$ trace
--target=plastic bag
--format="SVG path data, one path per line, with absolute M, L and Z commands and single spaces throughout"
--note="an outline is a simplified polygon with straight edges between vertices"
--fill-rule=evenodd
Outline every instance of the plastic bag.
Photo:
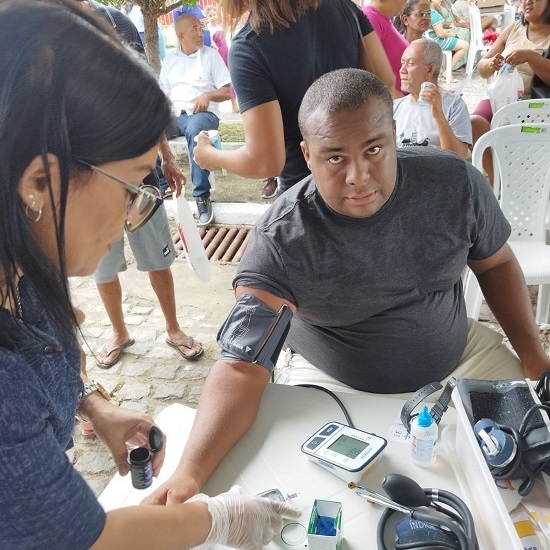
M 508 64 L 504 64 L 491 84 L 487 88 L 487 92 L 489 96 L 493 114 L 506 105 L 523 99 L 524 91 L 523 81 L 517 69 Z

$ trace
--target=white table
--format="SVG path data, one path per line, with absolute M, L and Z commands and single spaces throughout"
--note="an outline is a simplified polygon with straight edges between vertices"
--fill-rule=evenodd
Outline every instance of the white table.
M 318 390 L 270 384 L 264 394 L 257 419 L 248 432 L 226 457 L 205 487 L 205 492 L 212 495 L 225 491 L 233 484 L 240 484 L 245 492 L 256 493 L 275 487 L 281 487 L 289 493 L 301 493 L 293 502 L 305 510 L 300 523 L 306 526 L 314 498 L 339 501 L 343 506 L 343 550 L 363 550 L 376 548 L 376 527 L 383 508 L 369 503 L 347 488 L 346 483 L 307 459 L 300 449 L 302 443 L 319 428 L 330 421 L 346 422 L 339 407 L 331 397 Z M 378 465 L 362 479 L 361 484 L 380 492 L 381 479 L 388 473 L 397 472 L 411 477 L 423 487 L 435 487 L 451 491 L 470 503 L 458 478 L 464 475 L 453 464 L 456 412 L 450 408 L 445 414 L 440 426 L 440 439 L 437 463 L 430 469 L 415 466 L 410 458 L 408 444 L 389 437 L 390 428 L 396 423 L 403 402 L 398 399 L 350 394 L 339 394 L 357 428 L 376 433 L 389 440 Z M 158 416 L 157 422 L 168 436 L 166 461 L 160 476 L 148 490 L 132 490 L 130 478 L 116 475 L 98 499 L 106 510 L 138 503 L 168 477 L 176 466 L 188 436 L 194 416 L 194 410 L 181 405 L 171 405 Z M 491 549 L 482 519 L 473 510 L 476 526 L 482 548 Z M 270 549 L 289 549 L 279 538 L 270 543 Z M 304 543 L 293 548 L 305 548 Z

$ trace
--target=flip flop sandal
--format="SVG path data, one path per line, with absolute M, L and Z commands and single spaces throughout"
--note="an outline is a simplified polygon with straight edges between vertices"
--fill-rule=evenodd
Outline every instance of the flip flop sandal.
M 94 430 L 93 429 L 89 430 L 81 429 L 81 433 L 82 437 L 87 438 L 92 438 L 96 437 L 96 434 Z
M 182 346 L 191 350 L 193 349 L 194 339 L 190 335 L 187 342 L 176 342 L 169 340 L 171 339 L 166 339 L 166 343 L 171 347 L 175 348 L 181 356 L 185 359 L 189 361 L 193 361 L 197 359 L 204 354 L 204 350 L 202 346 L 195 354 L 190 356 L 185 354 L 180 348 Z
M 106 345 L 102 346 L 99 351 L 103 354 L 105 359 L 102 361 L 96 359 L 96 362 L 99 367 L 104 369 L 108 369 L 114 366 L 120 359 L 125 349 L 129 347 L 135 343 L 135 340 L 132 338 L 127 341 L 121 344 L 116 344 L 109 348 L 106 347 Z M 114 360 L 110 361 L 106 359 L 116 352 Z
M 96 437 L 96 434 L 90 421 L 80 420 L 76 418 L 77 421 L 79 421 L 79 425 L 82 437 L 87 438 L 91 438 Z

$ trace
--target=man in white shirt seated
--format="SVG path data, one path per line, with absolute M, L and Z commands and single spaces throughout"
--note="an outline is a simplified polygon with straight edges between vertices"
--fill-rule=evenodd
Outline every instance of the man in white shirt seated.
M 460 96 L 439 90 L 437 83 L 443 55 L 440 47 L 435 41 L 428 39 L 419 39 L 411 42 L 403 54 L 400 71 L 402 90 L 410 94 L 394 101 L 394 118 L 396 125 L 396 138 L 398 147 L 420 146 L 432 146 L 451 151 L 465 159 L 468 154 L 468 148 L 472 143 L 472 133 L 469 113 L 466 105 Z M 429 83 L 428 88 L 420 90 L 423 83 Z
M 197 205 L 200 225 L 207 225 L 212 221 L 213 217 L 210 193 L 209 171 L 201 169 L 193 160 L 194 138 L 203 130 L 216 130 L 219 125 L 219 102 L 230 99 L 230 78 L 228 70 L 218 52 L 203 45 L 203 35 L 200 21 L 193 15 L 186 14 L 179 17 L 174 24 L 180 46 L 167 54 L 162 64 L 159 83 L 166 95 L 171 99 L 177 127 L 175 135 L 186 136 L 191 162 L 191 179 L 194 187 L 193 192 Z

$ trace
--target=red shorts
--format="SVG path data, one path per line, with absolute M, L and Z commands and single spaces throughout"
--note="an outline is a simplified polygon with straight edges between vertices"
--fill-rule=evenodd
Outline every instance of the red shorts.
M 478 115 L 485 119 L 490 123 L 492 119 L 493 115 L 491 105 L 489 99 L 482 99 L 479 103 L 472 114 Z

